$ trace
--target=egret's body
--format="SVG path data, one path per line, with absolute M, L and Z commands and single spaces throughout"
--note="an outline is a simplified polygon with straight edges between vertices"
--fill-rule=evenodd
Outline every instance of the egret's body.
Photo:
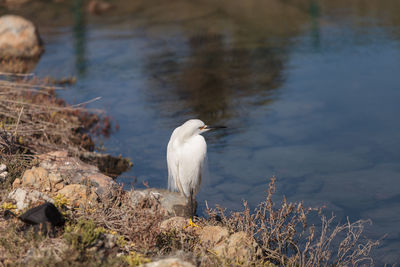
M 167 148 L 168 178 L 168 188 L 173 191 L 180 191 L 185 197 L 193 199 L 199 188 L 202 177 L 204 166 L 206 162 L 207 145 L 204 138 L 200 134 L 209 130 L 209 128 L 200 120 L 194 119 L 186 122 L 174 130 L 172 134 Z
M 189 199 L 193 213 L 196 211 L 194 198 L 200 186 L 206 161 L 207 145 L 204 138 L 200 134 L 212 129 L 221 128 L 226 128 L 223 126 L 207 126 L 201 120 L 195 119 L 191 119 L 175 129 L 172 134 L 167 148 L 168 178 L 168 188 L 172 191 L 178 191 Z

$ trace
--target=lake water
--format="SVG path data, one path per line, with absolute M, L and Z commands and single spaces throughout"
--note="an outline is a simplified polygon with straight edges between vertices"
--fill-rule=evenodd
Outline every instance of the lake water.
M 167 187 L 166 148 L 172 130 L 189 118 L 199 118 L 209 124 L 223 124 L 230 128 L 205 135 L 208 143 L 209 177 L 197 197 L 202 213 L 205 199 L 211 207 L 218 204 L 231 210 L 240 210 L 242 200 L 248 200 L 252 208 L 263 200 L 269 177 L 277 175 L 278 197 L 286 195 L 290 201 L 304 201 L 306 206 L 325 206 L 328 214 L 333 211 L 342 222 L 348 215 L 351 220 L 371 218 L 374 224 L 366 233 L 376 239 L 388 234 L 375 253 L 380 263 L 400 263 L 400 4 L 399 0 L 339 1 L 310 0 L 282 1 L 275 0 L 167 1 L 114 1 L 116 7 L 104 16 L 88 15 L 81 1 L 75 1 L 73 6 L 66 8 L 64 4 L 53 4 L 45 10 L 36 4 L 24 13 L 39 25 L 47 49 L 34 72 L 40 76 L 62 77 L 75 74 L 78 83 L 60 94 L 71 102 L 78 103 L 99 96 L 103 98 L 88 107 L 105 109 L 119 124 L 119 130 L 103 142 L 108 152 L 130 157 L 134 167 L 117 180 L 128 186 L 143 187 L 143 180 L 153 187 Z

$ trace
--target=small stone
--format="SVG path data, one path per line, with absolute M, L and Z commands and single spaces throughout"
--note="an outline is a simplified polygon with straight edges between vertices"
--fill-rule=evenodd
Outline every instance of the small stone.
M 6 171 L 7 170 L 7 166 L 4 164 L 0 164 L 0 172 Z
M 68 151 L 65 151 L 62 150 L 58 151 L 53 151 L 48 153 L 47 155 L 51 157 L 60 158 L 67 158 L 68 156 Z
M 210 243 L 214 245 L 219 243 L 228 237 L 229 235 L 228 229 L 224 227 L 218 226 L 206 226 L 202 228 L 201 228 L 199 232 L 199 237 L 202 243 Z
M 112 178 L 103 174 L 99 172 L 99 173 L 92 174 L 86 177 L 86 179 L 90 180 L 91 182 L 95 184 L 97 191 L 98 194 L 103 194 L 109 186 L 110 186 L 115 183 L 114 182 Z
M 37 189 L 44 188 L 50 188 L 48 177 L 49 174 L 47 170 L 41 167 L 33 167 L 29 170 L 26 170 L 22 178 L 22 185 L 31 186 Z
M 12 186 L 14 189 L 20 186 L 21 182 L 21 179 L 17 178 L 16 178 L 13 183 Z
M 0 181 L 4 181 L 7 177 L 8 176 L 8 172 L 6 171 L 4 171 L 0 173 Z
M 64 184 L 63 183 L 59 183 L 55 185 L 55 189 L 58 190 L 62 190 L 60 189 L 64 188 Z
M 131 200 L 134 205 L 136 205 L 146 198 L 155 200 L 161 204 L 162 212 L 170 216 L 192 217 L 192 208 L 191 208 L 188 200 L 181 194 L 177 192 L 173 192 L 163 189 L 150 188 L 152 189 L 139 190 L 135 190 L 131 192 Z
M 62 181 L 63 181 L 63 180 L 60 174 L 56 173 L 50 173 L 49 175 L 49 179 L 52 184 L 56 184 Z
M 243 231 L 241 231 L 231 235 L 227 241 L 220 244 L 214 247 L 214 251 L 215 251 L 217 255 L 231 259 L 235 259 L 235 261 L 244 262 L 257 252 L 258 246 L 254 238 L 250 236 Z
M 106 249 L 110 249 L 116 246 L 117 238 L 117 236 L 112 234 L 105 234 L 104 237 L 104 245 Z
M 65 195 L 66 198 L 71 202 L 70 204 L 74 206 L 80 206 L 89 204 L 93 204 L 98 201 L 97 200 L 97 195 L 94 190 L 94 189 L 88 187 L 88 186 L 77 184 L 71 184 L 64 187 L 64 188 L 59 191 L 59 193 Z
M 151 262 L 144 265 L 144 267 L 194 267 L 196 266 L 191 263 L 178 258 L 166 258 L 168 259 L 164 259 L 156 261 Z
M 160 226 L 160 230 L 163 231 L 168 231 L 176 229 L 177 230 L 181 230 L 185 228 L 189 223 L 189 219 L 187 219 L 183 217 L 176 216 L 165 220 L 161 222 Z

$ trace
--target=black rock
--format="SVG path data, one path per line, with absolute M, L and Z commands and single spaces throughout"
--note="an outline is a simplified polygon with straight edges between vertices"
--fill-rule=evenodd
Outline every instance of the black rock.
M 24 213 L 18 217 L 10 211 L 5 211 L 4 216 L 7 219 L 13 216 L 18 218 L 29 226 L 33 226 L 36 233 L 37 232 L 41 232 L 46 234 L 50 231 L 54 234 L 56 226 L 60 226 L 64 225 L 65 221 L 64 217 L 57 208 L 51 202 L 46 202 L 46 203 L 28 210 Z
M 19 216 L 19 219 L 28 224 L 34 225 L 44 223 L 49 223 L 53 226 L 59 226 L 63 225 L 65 221 L 63 216 L 59 211 L 52 203 L 48 202 L 34 208 L 27 210 L 26 212 Z

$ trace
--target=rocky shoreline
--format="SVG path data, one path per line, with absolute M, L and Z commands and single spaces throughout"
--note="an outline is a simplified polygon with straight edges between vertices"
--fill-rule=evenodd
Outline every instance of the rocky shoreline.
M 38 164 L 26 170 L 21 178 L 16 178 L 12 185 L 13 190 L 9 194 L 8 198 L 16 203 L 17 211 L 21 211 L 25 209 L 39 201 L 48 201 L 54 204 L 54 198 L 60 194 L 66 197 L 70 204 L 69 208 L 77 208 L 83 206 L 88 207 L 95 206 L 99 201 L 101 197 L 104 197 L 117 187 L 117 183 L 110 177 L 103 174 L 97 166 L 88 164 L 75 157 L 69 156 L 67 151 L 55 151 L 37 156 Z M 145 199 L 153 199 L 159 202 L 162 209 L 166 216 L 182 216 L 189 217 L 193 215 L 190 211 L 187 200 L 180 194 L 176 192 L 171 192 L 164 189 L 158 189 L 153 188 L 149 189 L 132 191 L 132 203 L 138 203 Z
M 5 188 L 1 191 L 0 226 L 0 266 L 18 265 L 39 266 L 165 266 L 297 266 L 322 266 L 332 261 L 330 257 L 336 248 L 328 245 L 342 233 L 346 238 L 339 237 L 339 252 L 348 257 L 342 262 L 337 262 L 337 266 L 346 266 L 350 263 L 357 260 L 368 262 L 373 259 L 367 257 L 370 251 L 379 242 L 360 239 L 365 221 L 360 221 L 331 228 L 330 224 L 331 220 L 322 216 L 322 232 L 316 232 L 315 226 L 311 226 L 307 232 L 307 218 L 312 211 L 304 208 L 301 203 L 288 203 L 284 200 L 282 206 L 275 207 L 271 199 L 275 190 L 274 179 L 270 182 L 267 199 L 252 213 L 245 202 L 243 211 L 226 216 L 223 209 L 208 210 L 208 218 L 193 217 L 188 201 L 179 193 L 153 188 L 125 191 L 112 178 L 101 173 L 97 167 L 86 163 L 61 150 L 38 155 L 33 162 L 9 188 Z M 66 224 L 54 226 L 53 234 L 33 228 L 23 220 L 6 218 L 6 211 L 11 211 L 22 217 L 33 208 L 42 207 L 43 203 L 52 203 L 61 213 Z M 2 174 L 7 172 L 8 165 L 1 165 Z M 13 254 L 18 248 L 19 254 Z M 19 238 L 16 243 L 15 236 Z M 320 214 L 321 210 L 315 211 Z
M 190 236 L 201 245 L 212 248 L 213 253 L 222 258 L 233 259 L 238 262 L 245 262 L 261 251 L 254 238 L 244 231 L 232 233 L 227 227 L 216 225 L 205 225 L 203 220 L 197 221 L 201 226 L 191 223 L 191 209 L 187 200 L 181 194 L 161 189 L 152 188 L 141 190 L 122 191 L 113 179 L 101 173 L 97 167 L 83 162 L 78 158 L 69 156 L 67 151 L 55 151 L 37 156 L 35 165 L 25 170 L 21 178 L 16 178 L 12 184 L 11 190 L 6 197 L 2 199 L 2 209 L 11 210 L 18 214 L 47 202 L 52 203 L 61 210 L 71 226 L 73 216 L 90 217 L 91 210 L 100 208 L 106 202 L 111 200 L 117 194 L 122 194 L 125 198 L 123 204 L 129 204 L 133 210 L 141 209 L 143 218 L 156 215 L 156 234 L 166 240 L 158 242 L 171 242 L 167 239 L 172 232 Z M 84 249 L 94 252 L 104 260 L 105 255 L 120 250 L 118 256 L 129 265 L 130 254 L 125 255 L 123 252 L 125 248 L 120 247 L 117 240 L 126 244 L 129 239 L 109 229 L 103 228 L 104 234 L 97 236 L 98 239 L 87 245 Z M 134 267 L 138 262 L 148 266 L 196 266 L 193 255 L 173 255 L 159 260 L 160 255 L 152 259 L 144 256 L 137 258 Z M 52 246 L 38 248 L 32 248 L 28 250 L 25 256 L 16 263 L 41 262 L 47 255 L 51 255 L 56 263 L 60 264 L 63 259 L 58 253 L 52 250 Z M 64 248 L 67 252 L 69 247 L 67 229 L 57 231 L 63 232 L 62 245 L 57 247 L 57 251 Z M 7 231 L 10 221 L 0 217 L 0 230 Z M 7 266 L 8 262 L 0 256 L 0 264 Z M 4 172 L 8 166 L 3 165 Z M 95 223 L 92 227 L 97 228 Z M 192 260 L 187 260 L 188 256 Z

